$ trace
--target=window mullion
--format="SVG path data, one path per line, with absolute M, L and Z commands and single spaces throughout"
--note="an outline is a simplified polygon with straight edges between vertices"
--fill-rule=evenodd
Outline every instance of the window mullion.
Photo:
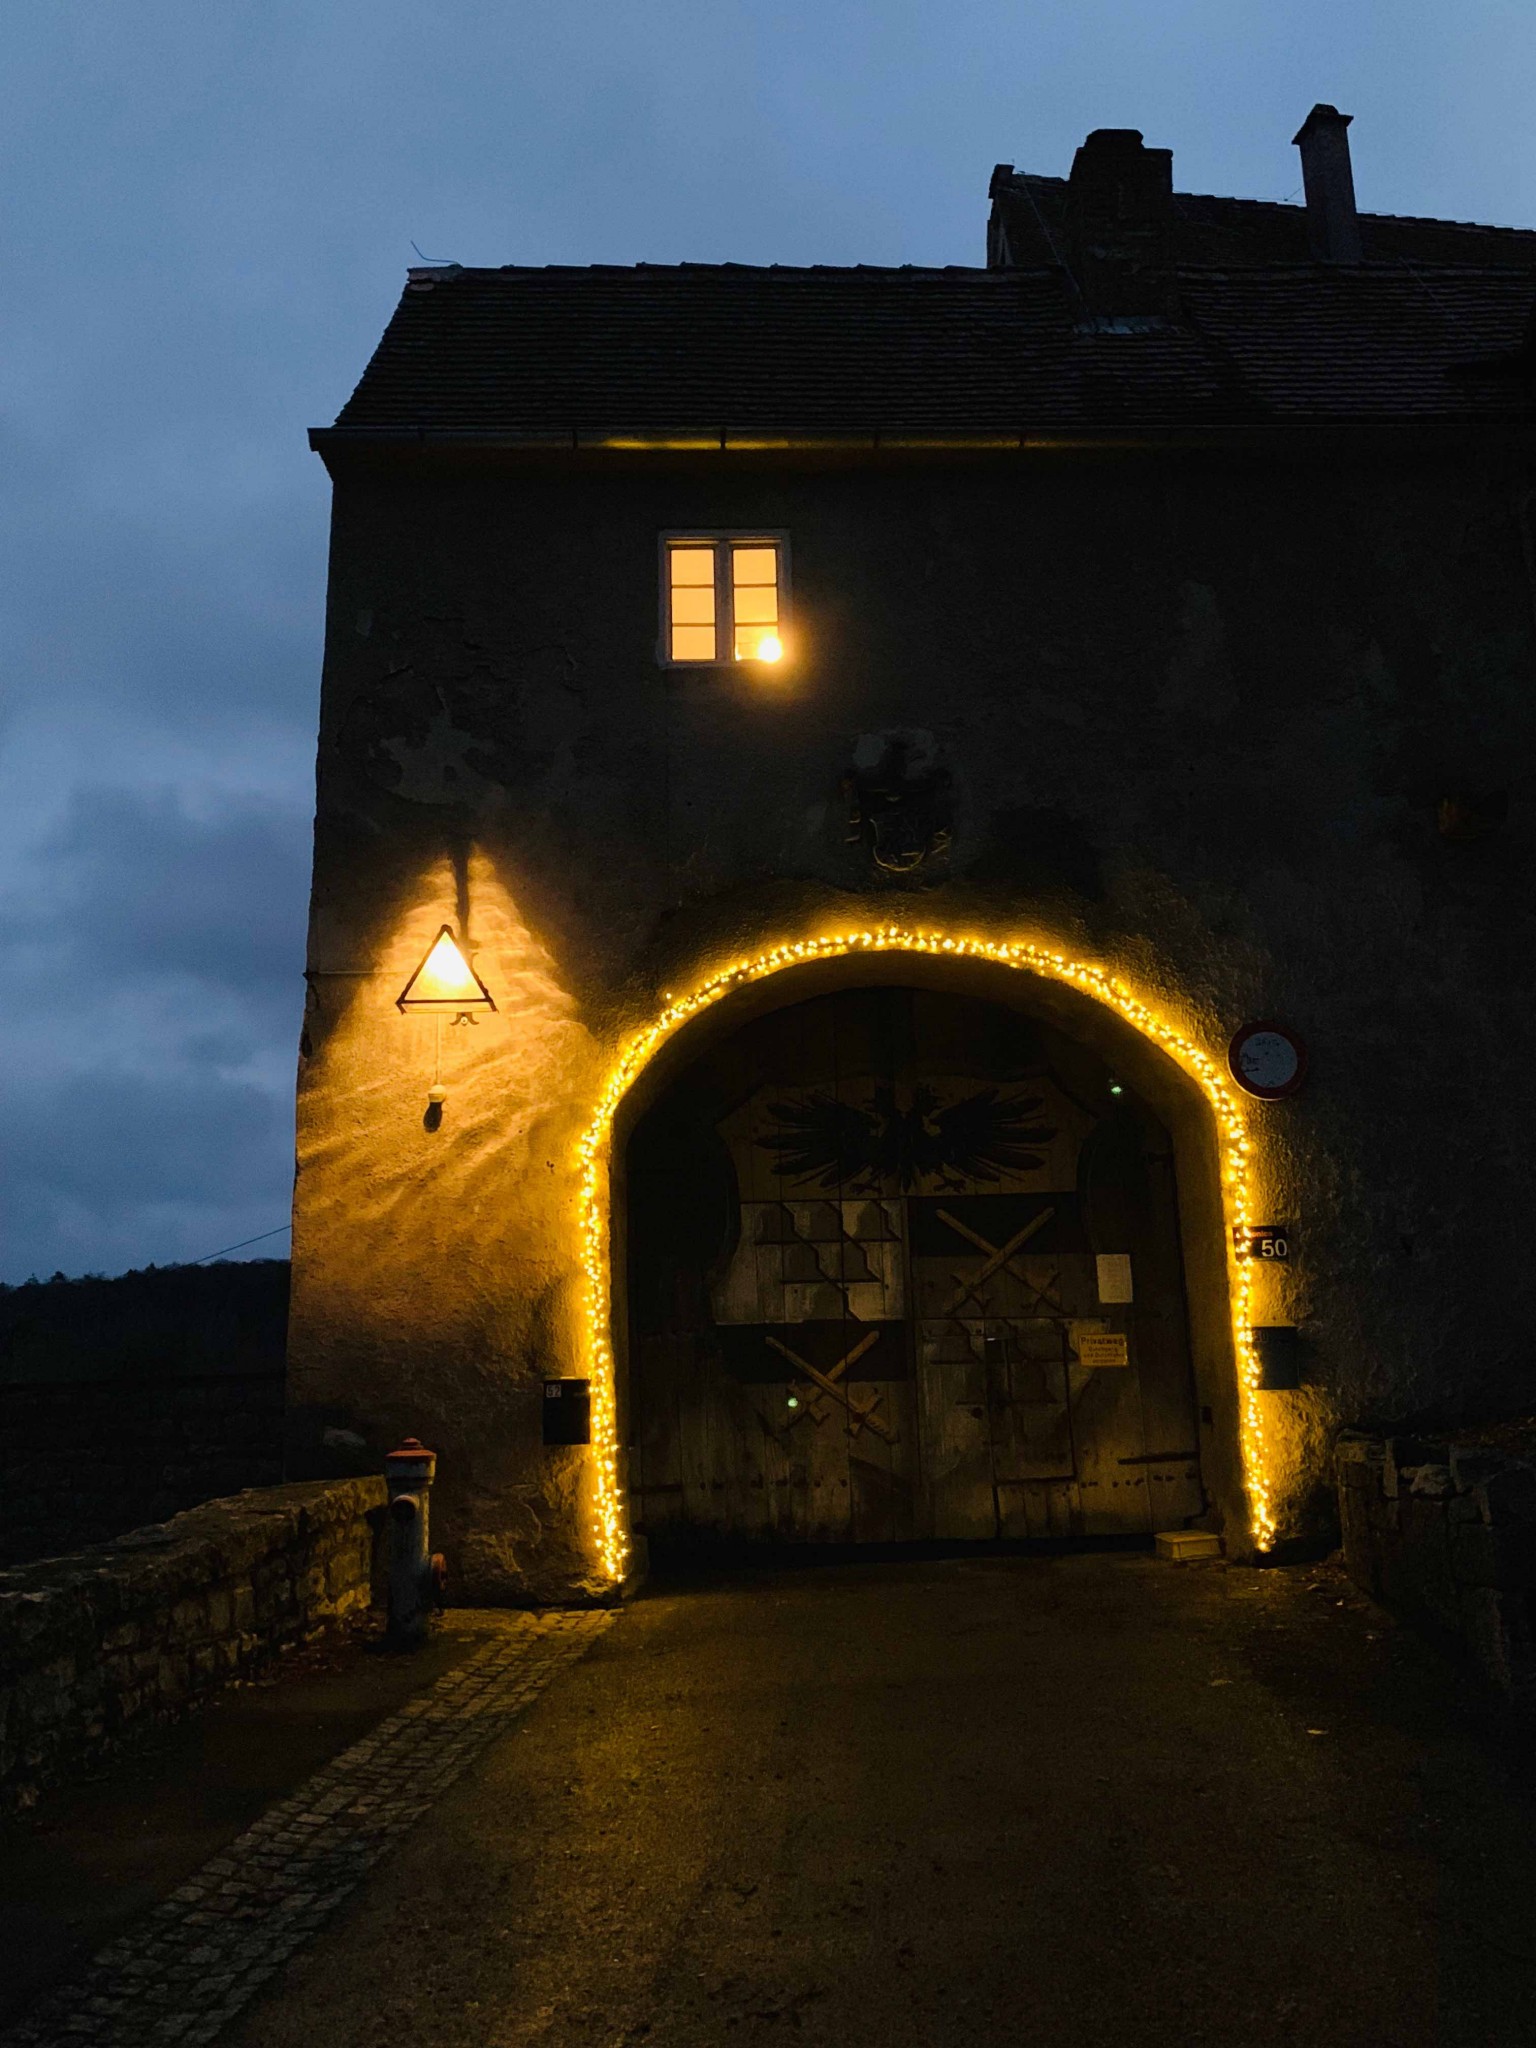
M 717 625 L 716 660 L 723 663 L 734 661 L 734 610 L 732 602 L 732 565 L 731 545 L 729 541 L 717 541 L 715 547 L 716 609 Z

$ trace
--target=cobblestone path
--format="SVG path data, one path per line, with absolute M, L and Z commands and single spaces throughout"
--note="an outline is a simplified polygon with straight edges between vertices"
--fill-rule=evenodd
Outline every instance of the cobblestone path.
M 486 1645 L 319 1771 L 69 1979 L 43 1995 L 0 2040 L 4 2048 L 142 2048 L 210 2043 L 352 1892 L 428 1808 L 514 1721 L 563 1665 L 579 1657 L 614 1618 L 607 1612 L 502 1616 Z

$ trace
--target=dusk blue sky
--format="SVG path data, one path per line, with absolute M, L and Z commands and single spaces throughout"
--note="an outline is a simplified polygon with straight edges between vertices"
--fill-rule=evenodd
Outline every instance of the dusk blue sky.
M 287 1220 L 328 507 L 327 478 L 304 437 L 343 403 L 393 306 L 413 251 L 472 264 L 709 261 L 980 263 L 993 162 L 1062 175 L 1088 129 L 1124 125 L 1173 150 L 1177 188 L 1276 199 L 1300 196 L 1292 134 L 1317 99 L 1351 113 L 1357 195 L 1364 209 L 1536 226 L 1536 21 L 1529 2 L 1146 0 L 994 4 L 994 0 L 606 0 L 490 6 L 271 0 L 51 0 L 12 15 L 0 88 L 6 299 L 0 381 L 3 668 L 0 672 L 0 1127 L 4 1132 L 0 1279 L 194 1259 Z M 279 1235 L 243 1255 L 283 1254 Z

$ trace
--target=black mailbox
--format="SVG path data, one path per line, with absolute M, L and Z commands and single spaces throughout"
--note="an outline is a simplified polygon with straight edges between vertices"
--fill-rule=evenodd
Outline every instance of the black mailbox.
M 1251 1334 L 1260 1369 L 1259 1386 L 1264 1391 L 1296 1390 L 1302 1386 L 1302 1349 L 1298 1331 L 1292 1326 L 1253 1326 Z
M 543 1383 L 543 1402 L 542 1442 L 547 1446 L 587 1445 L 591 1443 L 591 1412 L 590 1381 L 586 1379 L 546 1379 Z

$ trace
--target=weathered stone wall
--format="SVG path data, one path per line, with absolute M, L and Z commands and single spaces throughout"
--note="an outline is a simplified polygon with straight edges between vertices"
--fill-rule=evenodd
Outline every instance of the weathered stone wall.
M 1371 1598 L 1444 1642 L 1463 1649 L 1524 1718 L 1536 1714 L 1536 1464 L 1477 1443 L 1345 1432 L 1335 1450 L 1345 1562 L 1351 1577 Z
M 90 1550 L 0 1573 L 0 1800 L 27 1804 L 39 1789 L 100 1758 L 138 1730 L 183 1714 L 234 1679 L 251 1676 L 289 1646 L 367 1607 L 385 1496 L 382 1478 L 278 1486 L 212 1502 Z
M 1277 1015 L 1311 1042 L 1311 1078 L 1295 1101 L 1254 1107 L 1256 1205 L 1293 1229 L 1293 1263 L 1257 1275 L 1256 1318 L 1302 1328 L 1301 1386 L 1265 1393 L 1265 1443 L 1284 1535 L 1304 1534 L 1331 1487 L 1328 1446 L 1340 1423 L 1507 1413 L 1526 1397 L 1536 1272 L 1521 1251 L 1533 1218 L 1525 1155 L 1508 1135 L 1536 1121 L 1536 949 L 1529 932 L 1536 808 L 1517 802 L 1479 839 L 1442 832 L 1440 799 L 1503 790 L 1536 749 L 1531 593 L 1520 532 L 1522 479 L 1475 450 L 1365 458 L 1340 442 L 1319 458 L 1025 455 L 995 463 L 795 467 L 749 456 L 346 475 L 337 488 L 320 752 L 310 1003 L 302 1046 L 289 1389 L 297 1469 L 323 1471 L 327 1427 L 383 1441 L 413 1429 L 443 1455 L 435 1524 L 459 1591 L 482 1601 L 560 1595 L 590 1571 L 587 1460 L 539 1445 L 539 1377 L 580 1371 L 575 1146 L 617 1045 L 679 991 L 768 944 L 889 919 L 1047 945 L 1115 972 L 1218 1059 L 1242 1022 Z M 785 661 L 773 671 L 666 672 L 656 665 L 658 535 L 727 530 L 788 533 L 794 594 Z M 910 875 L 883 873 L 847 828 L 850 775 L 947 776 L 950 842 Z M 393 1001 L 444 920 L 466 931 L 499 1008 L 470 1030 L 398 1015 Z M 439 1073 L 448 1098 L 435 1119 L 426 1092 Z
M 284 1376 L 265 1373 L 0 1384 L 0 1567 L 63 1554 L 246 1488 L 276 1485 L 283 1476 Z

